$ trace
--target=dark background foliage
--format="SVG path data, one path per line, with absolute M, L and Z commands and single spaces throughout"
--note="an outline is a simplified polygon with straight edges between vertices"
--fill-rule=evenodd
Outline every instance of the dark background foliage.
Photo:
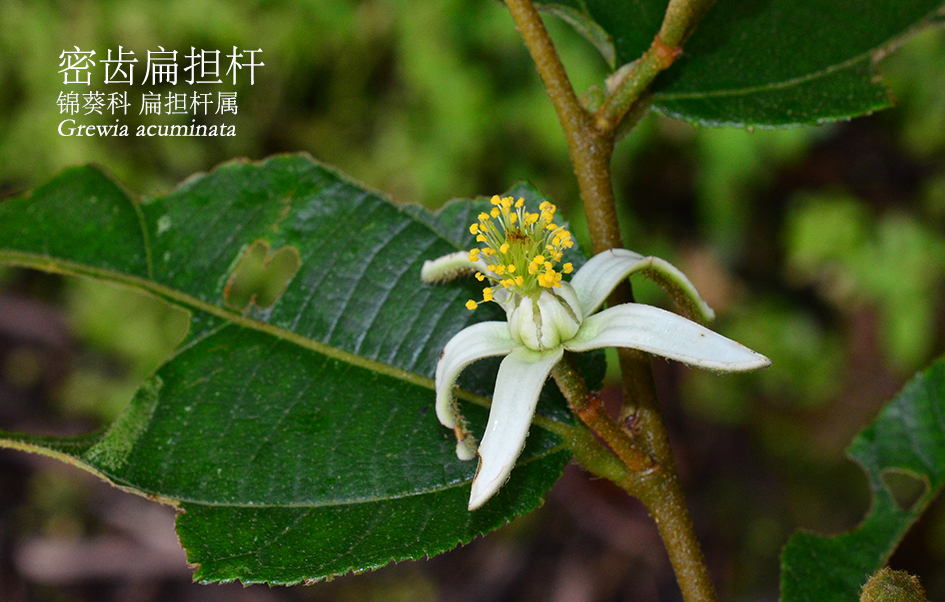
M 667 258 L 689 274 L 719 315 L 716 329 L 770 356 L 775 365 L 760 375 L 718 377 L 657 360 L 655 366 L 689 502 L 713 574 L 725 600 L 777 599 L 778 553 L 794 528 L 834 533 L 855 526 L 869 506 L 866 479 L 841 452 L 910 375 L 942 352 L 945 334 L 945 34 L 929 30 L 879 64 L 899 101 L 896 109 L 845 123 L 795 130 L 709 130 L 651 115 L 618 148 L 613 167 L 625 238 L 634 250 Z M 482 0 L 323 2 L 8 2 L 0 7 L 0 194 L 38 186 L 63 167 L 92 161 L 103 165 L 138 194 L 164 193 L 187 176 L 238 155 L 257 160 L 273 153 L 304 150 L 401 202 L 438 206 L 450 198 L 499 192 L 526 178 L 561 206 L 581 234 L 576 188 L 560 129 L 523 46 L 501 4 Z M 172 529 L 173 511 L 113 489 L 63 464 L 4 450 L 0 454 L 0 600 L 675 600 L 680 598 L 655 528 L 640 505 L 570 466 L 543 508 L 485 539 L 426 562 L 398 564 L 367 575 L 306 587 L 194 586 Z M 96 283 L 10 269 L 0 271 L 0 429 L 62 433 L 89 430 L 111 419 L 179 340 L 184 318 L 156 301 Z M 241 82 L 233 139 L 59 137 L 59 53 L 76 45 L 103 53 L 119 44 L 137 50 L 263 48 L 263 62 L 253 87 Z M 945 504 L 932 504 L 890 563 L 919 574 L 932 599 L 945 599 Z M 606 69 L 594 49 L 559 22 L 548 22 L 579 91 L 602 78 Z M 645 302 L 666 303 L 654 287 L 643 284 L 637 294 Z M 620 391 L 611 384 L 605 393 L 615 404 Z M 129 115 L 129 123 L 151 123 L 146 117 Z

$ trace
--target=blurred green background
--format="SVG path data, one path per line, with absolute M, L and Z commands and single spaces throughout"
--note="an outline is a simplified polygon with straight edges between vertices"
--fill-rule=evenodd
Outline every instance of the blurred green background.
M 853 528 L 868 509 L 867 481 L 841 451 L 909 376 L 943 352 L 945 339 L 945 31 L 922 32 L 879 65 L 899 101 L 896 109 L 850 122 L 812 128 L 770 131 L 708 130 L 653 115 L 617 147 L 613 177 L 628 247 L 669 259 L 690 276 L 719 315 L 716 329 L 768 355 L 775 364 L 761 374 L 722 377 L 656 361 L 657 377 L 697 527 L 723 600 L 777 600 L 779 550 L 796 527 L 832 532 Z M 273 153 L 304 151 L 402 202 L 437 207 L 450 198 L 498 193 L 527 178 L 562 208 L 580 239 L 585 231 L 563 136 L 525 50 L 502 4 L 490 0 L 224 1 L 1 1 L 0 6 L 0 195 L 19 193 L 40 184 L 65 166 L 98 162 L 139 195 L 167 192 L 181 180 L 235 157 L 259 159 Z M 115 524 L 127 497 L 67 468 L 4 450 L 0 455 L 0 600 L 374 600 L 677 600 L 679 595 L 653 527 L 642 508 L 570 469 L 542 509 L 488 538 L 429 562 L 400 564 L 375 573 L 301 589 L 191 587 L 181 563 L 152 574 L 131 568 L 52 575 L 50 551 L 30 565 L 36 542 L 138 542 L 170 527 L 136 533 L 148 506 L 134 506 L 129 522 Z M 0 268 L 0 429 L 63 433 L 94 428 L 114 417 L 146 375 L 160 364 L 182 337 L 186 315 L 118 287 Z M 120 43 L 143 59 L 147 50 L 263 48 L 255 83 L 213 89 L 238 91 L 237 136 L 228 138 L 60 137 L 59 92 L 84 90 L 63 84 L 58 58 L 64 49 L 116 49 Z M 945 599 L 945 505 L 939 500 L 910 534 L 891 564 L 919 574 L 932 599 Z M 579 93 L 607 75 L 597 52 L 562 23 L 547 21 Z M 186 115 L 164 121 L 138 115 L 134 100 L 124 123 L 191 123 Z M 640 301 L 667 305 L 656 286 L 636 286 Z M 77 118 L 78 123 L 115 123 L 108 116 Z M 130 100 L 150 88 L 128 87 Z

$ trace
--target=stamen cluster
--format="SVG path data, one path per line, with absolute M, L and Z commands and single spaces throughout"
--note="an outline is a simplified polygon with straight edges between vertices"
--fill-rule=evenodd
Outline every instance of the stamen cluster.
M 552 289 L 561 286 L 562 274 L 570 274 L 573 270 L 572 263 L 566 263 L 557 271 L 557 264 L 562 260 L 563 250 L 573 246 L 570 232 L 553 222 L 556 209 L 555 205 L 546 201 L 541 203 L 538 213 L 530 213 L 524 210 L 524 199 L 520 198 L 513 203 L 513 198 L 493 196 L 491 200 L 493 207 L 489 213 L 482 212 L 478 217 L 478 222 L 470 225 L 470 232 L 477 235 L 476 240 L 486 246 L 470 250 L 469 258 L 471 262 L 482 261 L 486 266 L 486 273 L 476 272 L 476 278 L 481 281 L 487 278 L 497 283 L 510 292 L 537 299 L 543 289 Z M 483 290 L 483 302 L 493 300 L 494 290 L 488 287 Z M 471 310 L 478 306 L 477 301 L 469 300 L 466 305 Z

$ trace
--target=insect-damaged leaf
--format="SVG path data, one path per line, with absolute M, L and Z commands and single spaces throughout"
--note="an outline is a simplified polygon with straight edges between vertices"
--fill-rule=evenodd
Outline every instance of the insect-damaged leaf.
M 440 351 L 452 335 L 472 321 L 499 318 L 498 307 L 469 312 L 462 303 L 482 294 L 475 279 L 436 287 L 420 283 L 422 261 L 469 246 L 467 223 L 480 209 L 475 202 L 461 201 L 435 216 L 419 208 L 403 209 L 304 156 L 281 156 L 259 163 L 234 162 L 186 182 L 169 195 L 136 201 L 96 168 L 69 169 L 34 193 L 0 202 L 0 262 L 117 282 L 155 295 L 192 312 L 189 334 L 172 358 L 144 384 L 126 410 L 103 432 L 66 440 L 0 432 L 0 445 L 55 455 L 95 472 L 116 484 L 179 505 L 178 531 L 199 580 L 295 583 L 442 552 L 537 506 L 570 457 L 559 436 L 535 426 L 509 484 L 479 512 L 465 509 L 476 464 L 456 459 L 453 434 L 436 420 L 431 378 Z M 237 310 L 229 297 L 249 255 L 261 255 L 263 267 L 281 252 L 288 259 L 264 303 L 253 284 Z M 547 386 L 539 410 L 555 430 L 574 428 L 558 391 Z M 463 387 L 479 394 L 491 394 L 497 364 L 483 361 L 464 374 Z M 465 400 L 462 406 L 475 432 L 482 432 L 488 409 Z M 484 399 L 471 394 L 465 398 L 484 405 Z
M 781 594 L 783 602 L 855 601 L 859 599 L 860 588 L 869 576 L 886 562 L 905 533 L 945 485 L 945 360 L 939 360 L 909 383 L 883 410 L 873 423 L 856 437 L 847 453 L 866 470 L 873 493 L 872 508 L 863 523 L 853 530 L 834 537 L 822 537 L 806 532 L 794 533 L 782 554 Z

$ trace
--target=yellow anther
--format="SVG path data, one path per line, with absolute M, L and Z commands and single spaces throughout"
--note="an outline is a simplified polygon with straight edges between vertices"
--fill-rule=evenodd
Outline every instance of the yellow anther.
M 482 262 L 486 265 L 475 275 L 479 281 L 490 280 L 492 288 L 484 290 L 481 303 L 494 300 L 494 289 L 499 285 L 515 293 L 534 297 L 538 290 L 560 287 L 563 274 L 571 274 L 574 269 L 572 264 L 561 265 L 563 250 L 573 245 L 571 233 L 552 221 L 558 209 L 548 201 L 541 202 L 538 213 L 530 213 L 525 208 L 525 199 L 508 196 L 504 197 L 492 196 L 490 210 L 479 214 L 478 223 L 470 226 L 470 231 L 481 244 L 481 248 L 471 250 L 468 257 L 471 262 Z
M 478 306 L 478 303 L 472 300 L 469 300 L 465 305 L 467 309 L 471 310 L 475 310 Z

